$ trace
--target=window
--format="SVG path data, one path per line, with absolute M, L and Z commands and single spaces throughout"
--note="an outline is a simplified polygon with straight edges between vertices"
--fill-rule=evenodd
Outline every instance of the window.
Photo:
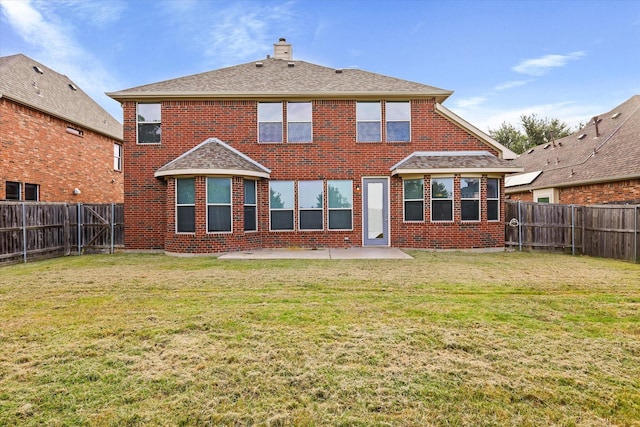
M 410 141 L 411 115 L 411 111 L 410 102 L 386 102 L 386 141 L 402 142 L 406 142 Z
M 264 143 L 279 143 L 283 141 L 282 136 L 282 124 L 283 118 L 282 103 L 258 103 L 258 119 L 259 127 L 258 131 L 259 135 L 259 142 Z
M 453 178 L 433 178 L 431 181 L 431 221 L 453 221 Z
M 294 185 L 293 181 L 270 181 L 270 229 L 275 231 L 282 230 L 294 230 Z
M 404 195 L 404 221 L 424 221 L 424 181 L 421 177 L 420 179 L 408 179 L 403 181 Z
M 232 228 L 231 211 L 231 178 L 207 178 L 207 232 L 231 232 Z
M 298 103 L 287 103 L 287 120 L 288 124 L 287 131 L 287 142 L 312 142 L 312 106 L 311 102 L 300 102 Z
M 380 102 L 357 102 L 356 107 L 357 133 L 357 142 L 381 142 L 381 106 Z
M 114 170 L 119 171 L 123 170 L 122 169 L 122 146 L 119 144 L 114 144 Z
M 466 178 L 462 177 L 460 181 L 461 212 L 461 221 L 480 221 L 480 178 Z
M 257 208 L 256 185 L 256 181 L 252 180 L 244 179 L 244 231 L 257 231 Z
M 19 182 L 15 182 L 7 181 L 5 184 L 6 193 L 5 198 L 7 200 L 21 200 L 21 185 Z
M 328 228 L 331 230 L 352 230 L 353 189 L 353 185 L 351 180 L 328 180 Z
M 500 216 L 499 206 L 500 184 L 500 179 L 496 178 L 487 178 L 487 221 L 498 221 Z
M 24 200 L 31 201 L 38 201 L 39 199 L 39 185 L 37 184 L 32 184 L 26 183 L 25 186 L 25 191 Z
M 298 198 L 299 220 L 299 230 L 323 230 L 323 181 L 300 181 L 298 184 Z
M 176 179 L 176 229 L 178 233 L 195 233 L 195 179 L 191 178 Z
M 139 103 L 137 106 L 137 121 L 138 143 L 142 144 L 161 143 L 161 105 L 158 103 L 151 104 Z

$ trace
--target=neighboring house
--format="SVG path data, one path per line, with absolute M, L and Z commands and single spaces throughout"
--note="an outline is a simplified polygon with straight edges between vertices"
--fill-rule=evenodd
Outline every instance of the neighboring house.
M 595 117 L 583 128 L 569 136 L 533 148 L 519 156 L 513 163 L 524 167 L 524 173 L 509 175 L 506 180 L 506 194 L 513 200 L 585 205 L 611 203 L 640 203 L 640 95 L 635 95 L 611 111 Z
M 22 54 L 0 57 L 0 200 L 14 201 L 21 200 L 52 202 L 123 203 L 122 144 L 122 125 L 102 108 L 67 77 L 56 72 Z
M 504 244 L 503 201 L 503 175 L 520 170 L 505 159 L 516 155 L 439 104 L 451 95 L 450 91 L 355 69 L 334 69 L 292 59 L 291 46 L 283 38 L 274 46 L 275 56 L 240 65 L 107 94 L 123 104 L 124 113 L 125 217 L 125 247 L 134 250 L 162 249 L 168 253 L 215 253 L 262 248 L 301 247 L 390 246 L 404 248 L 502 248 Z

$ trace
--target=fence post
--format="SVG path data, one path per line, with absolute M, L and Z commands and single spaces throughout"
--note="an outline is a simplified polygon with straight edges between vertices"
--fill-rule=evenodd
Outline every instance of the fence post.
M 638 241 L 640 237 L 638 227 L 638 211 L 640 210 L 640 206 L 636 206 L 634 212 L 634 220 L 635 218 L 634 225 L 634 263 L 638 263 L 639 262 L 638 257 Z
M 575 255 L 575 205 L 571 204 L 571 237 L 572 255 Z
M 114 254 L 114 225 L 115 209 L 115 205 L 113 202 L 111 205 L 110 232 L 111 230 L 110 243 L 110 254 Z
M 518 200 L 518 241 L 519 251 L 522 251 L 522 223 L 521 216 L 522 218 L 521 211 L 521 205 L 522 201 Z
M 82 243 L 81 239 L 82 233 L 81 226 L 82 228 L 82 204 L 78 202 L 77 209 L 77 237 L 78 255 L 81 255 Z
M 27 263 L 27 253 L 28 249 L 27 240 L 27 235 L 26 214 L 26 207 L 24 201 L 22 204 L 22 223 L 23 245 L 23 259 L 24 263 Z

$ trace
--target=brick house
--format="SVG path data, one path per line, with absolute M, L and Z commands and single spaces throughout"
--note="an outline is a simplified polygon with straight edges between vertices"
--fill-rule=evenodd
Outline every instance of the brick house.
M 121 157 L 122 151 L 122 125 L 68 78 L 22 54 L 0 57 L 0 200 L 14 201 L 21 200 L 50 202 L 91 203 L 122 203 L 124 188 Z
M 403 248 L 500 248 L 504 246 L 503 202 L 505 173 L 522 170 L 509 162 L 516 155 L 441 105 L 452 92 L 425 85 L 354 69 L 334 69 L 292 59 L 292 47 L 283 38 L 274 47 L 274 57 L 199 74 L 114 92 L 107 94 L 122 103 L 124 114 L 125 213 L 125 247 L 132 250 L 160 249 L 168 253 L 216 253 L 263 248 L 296 247 L 393 246 Z
M 640 95 L 636 95 L 608 112 L 595 117 L 584 127 L 571 135 L 546 144 L 537 146 L 519 156 L 513 163 L 524 167 L 523 173 L 512 174 L 506 177 L 506 195 L 513 200 L 584 205 L 614 203 L 640 203 Z

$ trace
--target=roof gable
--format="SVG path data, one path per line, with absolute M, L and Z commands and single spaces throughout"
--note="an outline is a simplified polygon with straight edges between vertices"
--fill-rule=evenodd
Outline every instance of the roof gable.
M 131 99 L 174 98 L 241 98 L 314 97 L 318 98 L 363 97 L 436 98 L 440 103 L 453 92 L 431 86 L 355 69 L 336 69 L 322 66 L 303 61 L 293 61 L 271 58 L 207 72 L 109 93 L 107 94 L 117 100 Z
M 189 150 L 157 170 L 154 175 L 155 177 L 189 175 L 235 175 L 270 178 L 270 170 L 254 160 L 220 140 L 216 138 L 209 138 L 195 147 Z
M 425 152 L 415 152 L 390 168 L 393 175 L 448 173 L 507 173 L 521 171 L 521 167 L 514 165 L 511 161 L 498 158 L 487 151 L 446 151 L 442 152 L 429 151 Z
M 122 125 L 65 75 L 60 74 L 28 57 L 20 54 L 0 58 L 0 97 L 4 97 L 27 106 L 116 139 L 121 140 L 123 135 Z
M 589 183 L 606 182 L 640 177 L 640 95 L 636 95 L 607 113 L 600 114 L 596 120 L 592 120 L 583 128 L 566 137 L 547 144 L 542 144 L 520 155 L 514 162 L 525 168 L 524 172 L 542 171 L 533 181 L 519 180 L 513 182 L 524 184 L 510 186 L 509 192 L 518 192 L 531 189 L 569 186 Z

